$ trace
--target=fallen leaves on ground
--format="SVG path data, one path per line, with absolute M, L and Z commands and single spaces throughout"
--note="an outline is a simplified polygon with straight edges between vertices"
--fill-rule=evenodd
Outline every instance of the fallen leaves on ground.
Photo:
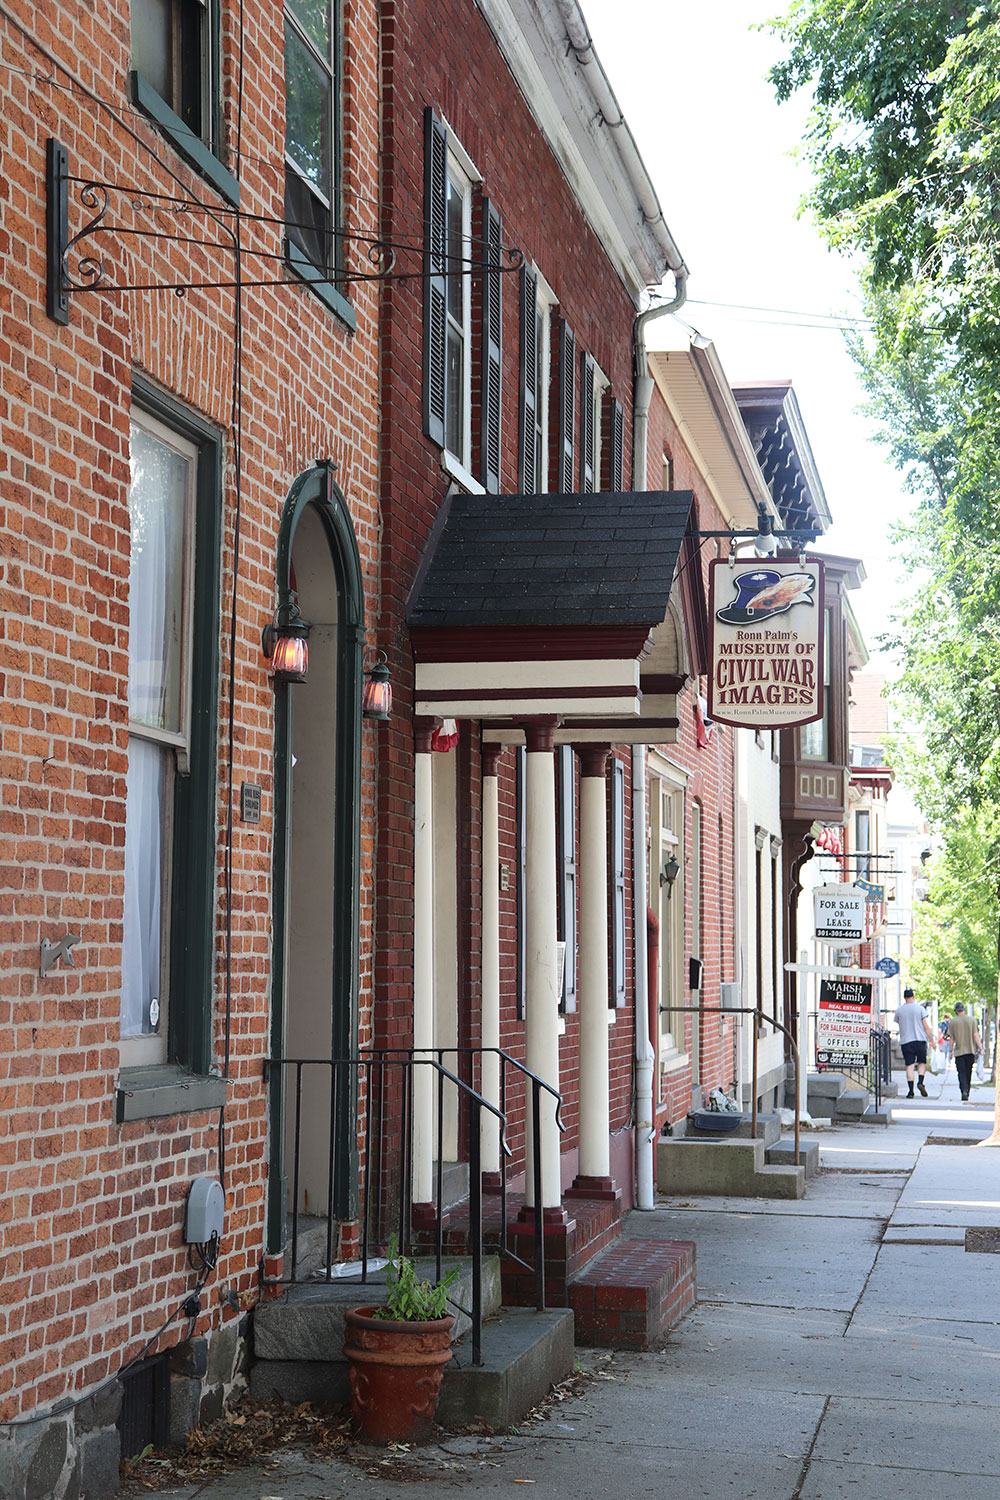
M 308 1403 L 293 1405 L 276 1398 L 262 1402 L 246 1396 L 219 1419 L 191 1432 L 185 1448 L 176 1452 L 151 1450 L 136 1459 L 123 1461 L 121 1471 L 125 1494 L 140 1494 L 171 1485 L 199 1480 L 261 1463 L 268 1467 L 267 1459 L 287 1447 L 300 1447 L 321 1458 L 344 1454 L 351 1440 L 351 1417 L 348 1407 L 321 1407 Z

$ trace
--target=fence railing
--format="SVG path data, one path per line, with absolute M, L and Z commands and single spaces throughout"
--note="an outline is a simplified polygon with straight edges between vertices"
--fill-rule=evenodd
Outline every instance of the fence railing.
M 867 1084 L 869 1091 L 874 1095 L 874 1109 L 877 1114 L 881 1108 L 883 1087 L 891 1081 L 892 1062 L 891 1035 L 888 1031 L 881 1028 L 872 1028 L 869 1041 Z
M 535 1275 L 536 1307 L 544 1308 L 545 1288 L 541 1130 L 543 1093 L 552 1096 L 555 1124 L 562 1131 L 560 1094 L 503 1049 L 458 1048 L 372 1050 L 350 1059 L 283 1058 L 266 1061 L 275 1121 L 284 1120 L 285 1185 L 282 1283 L 337 1281 L 338 1222 L 349 1214 L 359 1220 L 360 1284 L 370 1282 L 369 1266 L 395 1231 L 402 1254 L 411 1254 L 414 1246 L 413 1203 L 414 1082 L 417 1068 L 431 1071 L 436 1089 L 432 1251 L 439 1280 L 444 1257 L 445 1193 L 444 1165 L 445 1089 L 454 1089 L 468 1147 L 468 1242 L 471 1276 L 472 1363 L 481 1364 L 482 1268 L 484 1254 L 482 1144 L 484 1118 L 494 1119 L 499 1155 L 500 1234 L 496 1249 Z M 530 1123 L 534 1197 L 534 1267 L 510 1248 L 506 1233 L 511 1152 L 506 1138 L 513 1094 L 511 1074 L 524 1082 L 524 1116 Z M 499 1059 L 499 1106 L 487 1101 L 469 1079 L 481 1071 L 484 1053 Z M 320 1270 L 301 1254 L 306 1236 L 322 1250 Z M 444 1057 L 455 1057 L 455 1071 L 444 1064 Z M 421 1248 L 427 1244 L 427 1230 L 420 1232 Z M 469 1077 L 458 1076 L 462 1065 Z

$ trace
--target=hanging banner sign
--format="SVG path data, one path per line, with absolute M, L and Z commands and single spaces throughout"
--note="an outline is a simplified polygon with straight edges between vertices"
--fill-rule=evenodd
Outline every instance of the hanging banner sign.
M 864 892 L 851 885 L 837 884 L 817 887 L 814 892 L 815 938 L 828 943 L 859 943 L 864 939 L 866 898 Z
M 708 702 L 710 719 L 736 727 L 775 729 L 805 724 L 822 717 L 824 710 L 823 563 L 754 558 L 733 563 L 719 558 L 710 563 L 710 615 L 712 634 Z
M 819 988 L 819 1007 L 816 1023 L 816 1060 L 818 1068 L 859 1068 L 865 1065 L 869 1049 L 872 1014 L 872 985 L 870 981 L 852 978 L 847 973 L 843 978 L 823 979 Z

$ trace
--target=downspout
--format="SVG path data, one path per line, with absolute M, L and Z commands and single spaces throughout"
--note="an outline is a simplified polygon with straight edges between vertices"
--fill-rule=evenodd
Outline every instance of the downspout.
M 636 1208 L 647 1211 L 655 1208 L 655 1133 L 653 1088 L 655 1056 L 650 1031 L 647 992 L 647 866 L 646 746 L 637 744 L 632 751 L 632 774 L 634 979 L 636 1087 Z M 646 451 L 649 413 L 654 380 L 648 373 L 645 339 L 645 326 L 654 319 L 675 312 L 684 304 L 688 271 L 681 258 L 675 270 L 675 295 L 671 301 L 637 314 L 633 327 L 634 379 L 632 491 L 647 489 Z

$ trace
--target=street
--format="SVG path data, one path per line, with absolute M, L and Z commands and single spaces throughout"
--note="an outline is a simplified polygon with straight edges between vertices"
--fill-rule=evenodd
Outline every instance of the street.
M 929 1078 L 929 1100 L 893 1100 L 891 1126 L 839 1128 L 819 1133 L 823 1170 L 801 1202 L 754 1199 L 665 1200 L 651 1213 L 630 1215 L 626 1234 L 694 1238 L 698 1248 L 698 1303 L 658 1351 L 638 1355 L 579 1349 L 579 1366 L 593 1377 L 578 1390 L 550 1402 L 517 1432 L 489 1438 L 458 1436 L 414 1452 L 362 1450 L 370 1462 L 318 1461 L 300 1453 L 281 1454 L 275 1466 L 162 1492 L 180 1500 L 333 1500 L 352 1495 L 409 1500 L 434 1488 L 483 1498 L 524 1485 L 540 1500 L 648 1494 L 678 1500 L 836 1500 L 918 1493 L 940 1500 L 995 1500 L 1000 1477 L 994 1406 L 1000 1339 L 1000 1258 L 965 1250 L 966 1227 L 1000 1231 L 999 1161 L 993 1151 L 969 1149 L 991 1129 L 992 1089 L 979 1087 L 970 1106 L 960 1102 L 952 1068 L 944 1081 Z

